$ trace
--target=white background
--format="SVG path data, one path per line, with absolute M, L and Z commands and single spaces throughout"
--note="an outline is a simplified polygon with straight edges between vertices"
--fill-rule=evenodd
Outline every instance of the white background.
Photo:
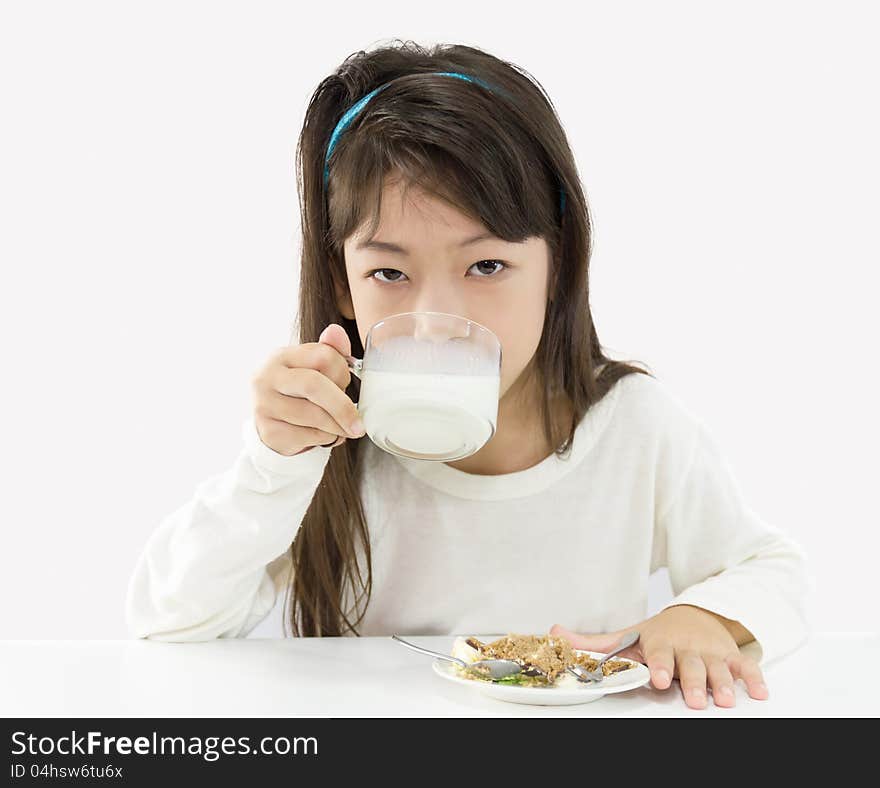
M 187 501 L 198 482 L 231 466 L 240 448 L 239 424 L 250 408 L 250 377 L 276 347 L 288 343 L 297 307 L 298 212 L 293 165 L 294 148 L 310 93 L 348 54 L 395 38 L 472 44 L 524 67 L 545 86 L 560 114 L 576 156 L 596 223 L 591 299 L 600 339 L 613 357 L 643 361 L 715 432 L 753 508 L 805 545 L 818 583 L 811 621 L 818 630 L 878 629 L 877 414 L 878 148 L 876 21 L 871 3 L 545 3 L 341 4 L 153 2 L 2 3 L 0 15 L 0 234 L 3 391 L 0 598 L 3 638 L 127 638 L 123 613 L 126 584 L 140 550 L 161 518 Z M 280 635 L 280 603 L 253 635 Z M 653 577 L 651 613 L 668 597 L 664 576 Z

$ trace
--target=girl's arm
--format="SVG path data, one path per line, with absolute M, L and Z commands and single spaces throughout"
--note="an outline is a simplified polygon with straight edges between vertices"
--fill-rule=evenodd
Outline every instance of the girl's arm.
M 752 640 L 757 661 L 769 662 L 794 650 L 807 639 L 810 630 L 806 613 L 807 599 L 815 586 L 803 548 L 779 529 L 766 523 L 748 507 L 728 464 L 715 441 L 702 422 L 695 421 L 696 434 L 689 465 L 666 510 L 659 513 L 656 521 L 655 566 L 667 565 L 674 597 L 664 608 L 684 604 L 702 608 L 732 622 L 728 628 L 739 642 Z
M 298 455 L 285 456 L 262 444 L 251 416 L 241 425 L 245 447 L 230 469 L 199 484 L 191 500 L 163 519 L 148 541 L 137 562 L 128 587 L 125 607 L 127 626 L 134 637 L 166 641 L 199 641 L 217 638 L 246 636 L 271 610 L 289 564 L 285 554 L 293 540 L 321 480 L 332 448 L 316 446 Z

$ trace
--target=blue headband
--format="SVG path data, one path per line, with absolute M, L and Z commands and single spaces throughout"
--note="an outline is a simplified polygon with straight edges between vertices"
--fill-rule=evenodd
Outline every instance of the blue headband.
M 330 156 L 337 143 L 340 136 L 371 99 L 375 95 L 386 87 L 390 83 L 385 83 L 358 100 L 341 118 L 332 132 L 325 157 L 324 178 L 325 188 L 329 178 L 329 162 Z M 492 92 L 496 92 L 494 88 L 481 79 L 457 72 L 429 72 L 433 74 L 453 77 L 472 82 L 476 82 Z M 565 206 L 565 188 L 560 184 L 560 212 L 564 212 Z

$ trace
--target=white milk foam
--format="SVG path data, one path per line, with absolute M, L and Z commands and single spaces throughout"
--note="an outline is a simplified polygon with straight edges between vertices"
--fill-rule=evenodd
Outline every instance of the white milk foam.
M 417 340 L 410 336 L 402 335 L 383 340 L 381 344 L 371 346 L 369 353 L 369 368 L 374 370 L 443 373 L 462 375 L 478 374 L 487 375 L 498 375 L 499 360 L 497 355 L 491 353 L 484 347 L 452 338 L 436 342 L 429 340 Z

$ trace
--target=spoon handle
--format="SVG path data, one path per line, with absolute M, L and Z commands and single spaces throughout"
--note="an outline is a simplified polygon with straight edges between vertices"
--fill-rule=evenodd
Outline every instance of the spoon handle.
M 450 661 L 462 667 L 468 667 L 467 663 L 460 659 L 443 653 L 433 651 L 409 642 L 401 638 L 396 635 L 392 635 L 391 638 L 414 650 L 424 654 L 430 655 L 443 660 Z
M 633 631 L 624 636 L 616 648 L 604 656 L 599 662 L 596 669 L 597 670 L 609 659 L 626 649 L 630 647 L 637 642 L 640 636 L 639 631 Z

